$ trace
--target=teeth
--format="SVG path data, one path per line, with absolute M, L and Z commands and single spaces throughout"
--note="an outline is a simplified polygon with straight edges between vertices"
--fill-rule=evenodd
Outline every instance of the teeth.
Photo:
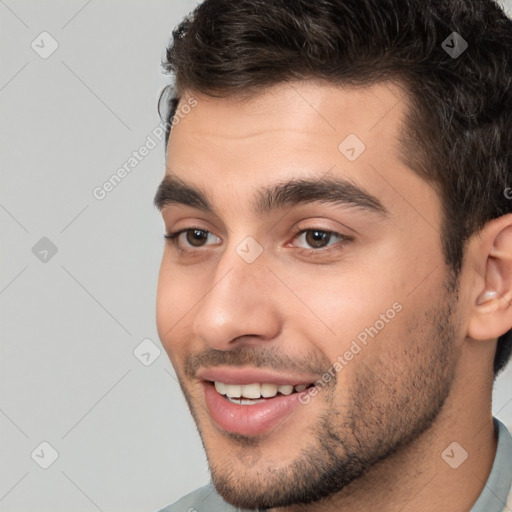
M 293 386 L 291 385 L 284 385 L 278 387 L 278 392 L 279 392 L 284 395 L 290 395 L 293 391 Z
M 227 384 L 220 382 L 214 382 L 215 388 L 220 395 L 225 395 L 230 399 L 241 399 L 236 401 L 236 403 L 241 403 L 243 398 L 254 400 L 261 398 L 259 397 L 268 398 L 276 397 L 277 393 L 287 396 L 295 392 L 303 392 L 308 386 L 303 384 L 294 386 L 290 385 L 278 385 L 267 383 L 260 384 L 256 383 L 245 385 L 239 385 Z
M 256 384 L 252 384 L 246 385 L 241 386 L 241 395 L 246 398 L 253 399 L 257 399 L 261 397 L 260 391 L 261 387 L 260 384 L 254 383 Z
M 228 401 L 240 405 L 254 405 L 265 402 L 261 399 L 257 400 L 251 399 L 237 398 L 233 398 L 227 397 Z
M 219 382 L 215 382 L 215 388 L 219 394 L 226 394 L 226 385 L 223 383 Z
M 278 386 L 273 384 L 261 384 L 261 396 L 268 398 L 276 396 L 276 395 L 278 391 Z
M 225 384 L 225 394 L 229 397 L 233 398 L 237 398 L 241 397 L 242 393 L 242 387 L 241 385 L 237 385 Z

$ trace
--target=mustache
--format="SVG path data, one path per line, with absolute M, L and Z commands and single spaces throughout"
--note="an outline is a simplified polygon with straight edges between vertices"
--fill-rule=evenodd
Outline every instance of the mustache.
M 225 351 L 208 348 L 202 351 L 191 354 L 186 357 L 184 367 L 184 374 L 190 378 L 195 378 L 200 368 L 208 367 L 227 366 L 239 367 L 248 366 L 277 371 L 283 371 L 300 374 L 305 372 L 321 376 L 332 364 L 326 357 L 315 354 L 310 354 L 302 356 L 291 356 L 284 354 L 276 347 L 246 346 L 237 346 L 231 350 Z

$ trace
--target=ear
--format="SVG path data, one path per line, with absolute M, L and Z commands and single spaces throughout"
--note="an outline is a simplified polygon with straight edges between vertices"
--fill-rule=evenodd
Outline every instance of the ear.
M 512 328 L 512 213 L 493 220 L 486 224 L 469 248 L 475 272 L 474 287 L 472 291 L 472 309 L 468 329 L 468 336 L 477 340 L 485 340 L 498 338 Z

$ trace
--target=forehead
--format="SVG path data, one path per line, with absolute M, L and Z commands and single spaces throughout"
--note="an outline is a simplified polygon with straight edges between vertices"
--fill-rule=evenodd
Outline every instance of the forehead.
M 235 97 L 215 98 L 193 93 L 184 94 L 179 109 L 193 97 L 197 102 L 171 131 L 168 150 L 168 167 L 199 160 L 210 153 L 227 160 L 232 156 L 245 154 L 253 159 L 264 160 L 266 151 L 282 160 L 291 155 L 286 151 L 292 149 L 303 158 L 316 150 L 332 161 L 343 155 L 343 142 L 348 139 L 357 143 L 356 153 L 366 150 L 379 151 L 387 147 L 387 155 L 397 146 L 406 108 L 406 94 L 401 88 L 388 82 L 376 84 L 370 87 L 349 88 L 312 80 L 278 84 L 256 95 L 245 98 Z M 356 156 L 349 153 L 343 156 Z
M 350 87 L 333 84 L 318 80 L 303 80 L 277 84 L 249 97 L 231 96 L 223 98 L 216 98 L 193 92 L 185 93 L 179 105 L 184 105 L 192 96 L 198 103 L 170 134 L 175 135 L 193 130 L 211 134 L 216 132 L 220 136 L 236 140 L 266 132 L 303 129 L 308 127 L 322 135 L 331 135 L 341 129 L 352 129 L 362 134 L 375 135 L 386 132 L 392 124 L 398 128 L 407 104 L 406 91 L 395 83 L 383 82 L 366 87 Z
M 182 97 L 181 106 L 192 97 L 198 102 L 171 131 L 167 157 L 167 172 L 178 176 L 186 182 L 207 189 L 213 199 L 221 200 L 229 196 L 230 204 L 243 207 L 241 197 L 248 197 L 255 189 L 296 178 L 308 178 L 332 175 L 349 179 L 399 208 L 397 198 L 401 202 L 417 188 L 423 189 L 418 195 L 436 201 L 433 190 L 402 161 L 400 139 L 409 105 L 405 89 L 389 82 L 380 83 L 367 87 L 344 87 L 311 80 L 279 84 L 247 98 L 232 97 L 214 98 L 191 92 Z M 415 209 L 424 207 L 421 198 Z

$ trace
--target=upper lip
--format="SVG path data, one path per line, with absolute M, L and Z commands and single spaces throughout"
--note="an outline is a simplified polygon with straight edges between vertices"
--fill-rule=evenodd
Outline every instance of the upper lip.
M 303 384 L 307 385 L 315 382 L 318 378 L 310 375 L 296 375 L 289 373 L 281 373 L 271 370 L 267 370 L 259 368 L 243 367 L 215 367 L 213 368 L 201 368 L 197 373 L 197 378 L 207 381 L 219 382 L 227 384 L 241 384 L 239 385 L 258 383 L 266 383 L 280 385 L 299 385 Z

